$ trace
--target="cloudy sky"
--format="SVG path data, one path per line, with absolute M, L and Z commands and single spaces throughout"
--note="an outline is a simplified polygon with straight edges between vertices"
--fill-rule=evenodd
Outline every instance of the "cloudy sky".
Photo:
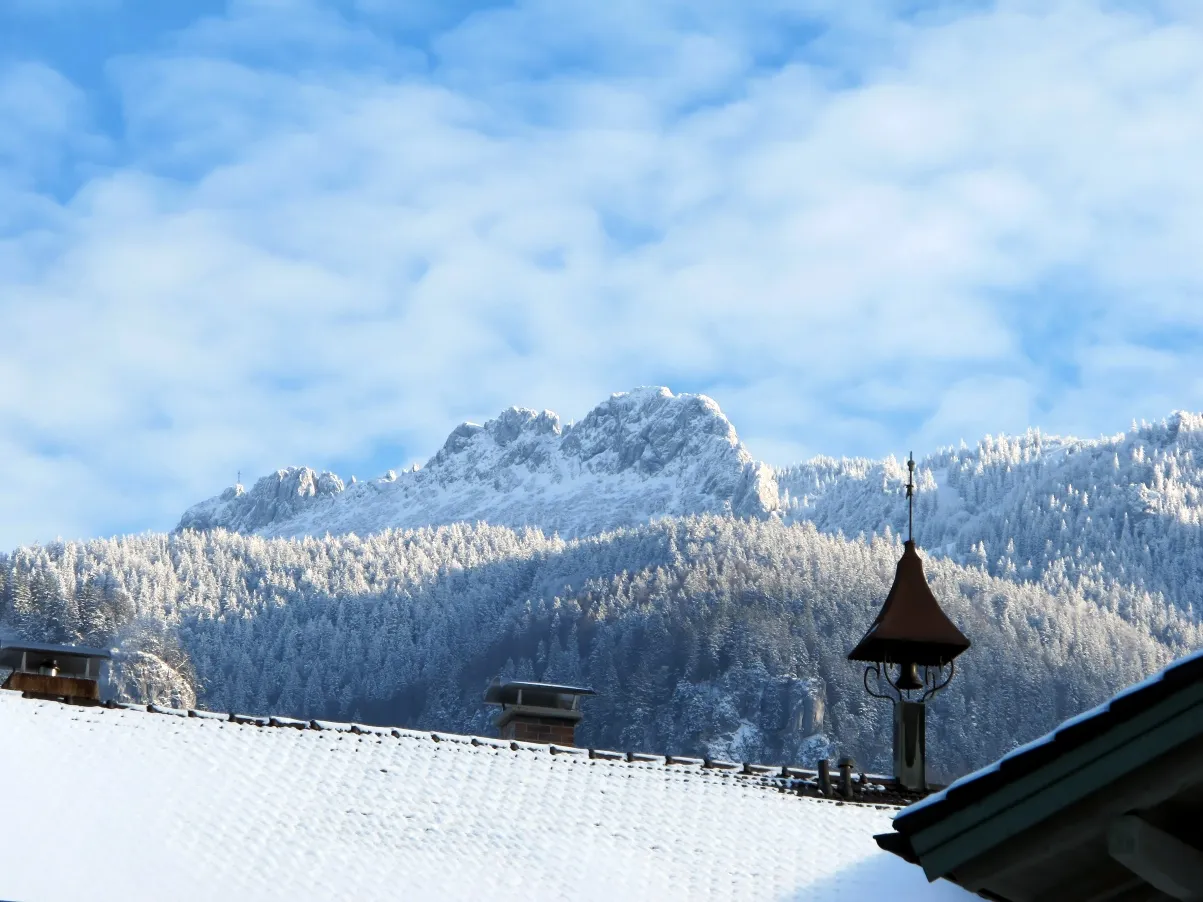
M 0 545 L 172 527 L 185 506 L 277 467 L 300 462 L 366 478 L 432 455 L 452 427 L 518 404 L 578 418 L 611 393 L 650 383 L 709 394 L 722 405 L 756 457 L 783 464 L 820 453 L 882 456 L 1027 428 L 1095 436 L 1203 403 L 1203 3 L 1194 2 L 831 0 L 228 0 L 0 0 L 0 519 Z

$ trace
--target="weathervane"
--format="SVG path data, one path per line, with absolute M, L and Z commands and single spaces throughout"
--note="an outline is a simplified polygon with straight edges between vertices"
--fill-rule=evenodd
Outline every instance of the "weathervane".
M 908 481 L 906 488 L 908 507 L 908 535 L 893 584 L 877 617 L 856 647 L 848 656 L 849 660 L 865 663 L 864 684 L 869 695 L 892 702 L 894 709 L 894 762 L 896 779 L 906 789 L 926 791 L 925 760 L 925 713 L 927 700 L 947 686 L 955 673 L 954 659 L 971 646 L 970 642 L 951 621 L 940 607 L 926 580 L 913 538 L 914 476 L 915 465 L 912 452 L 908 459 Z M 870 675 L 875 676 L 876 690 L 870 685 Z M 910 698 L 913 692 L 921 692 L 917 701 Z
M 913 543 L 913 526 L 914 490 L 913 478 L 914 476 L 915 464 L 912 451 L 909 456 L 907 461 L 908 469 L 908 482 L 906 486 L 906 497 L 908 500 L 908 541 Z

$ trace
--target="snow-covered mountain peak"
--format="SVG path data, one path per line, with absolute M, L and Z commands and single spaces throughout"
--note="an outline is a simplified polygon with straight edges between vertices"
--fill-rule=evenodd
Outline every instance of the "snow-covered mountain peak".
M 272 523 L 292 516 L 306 508 L 313 498 L 336 496 L 346 490 L 343 480 L 335 474 L 327 471 L 319 473 L 311 468 L 294 466 L 281 469 L 259 479 L 249 492 L 241 484 L 227 488 L 222 494 L 194 506 L 186 512 L 178 528 L 208 529 L 220 526 L 237 532 L 254 532 Z
M 703 395 L 673 395 L 667 388 L 641 388 L 629 393 L 617 393 L 597 407 L 572 428 L 563 441 L 565 452 L 587 462 L 609 454 L 608 462 L 618 470 L 633 469 L 648 475 L 656 474 L 676 461 L 712 451 L 720 454 L 727 449 L 741 464 L 752 464 L 752 459 L 740 442 L 733 426 L 713 400 Z
M 516 459 L 541 444 L 551 447 L 560 436 L 562 431 L 559 417 L 550 411 L 537 412 L 528 408 L 512 407 L 503 411 L 495 418 L 481 425 L 466 421 L 451 432 L 443 446 L 427 463 L 426 467 L 448 466 L 465 455 L 478 455 L 485 449 L 510 449 L 511 458 Z
M 715 401 L 703 395 L 674 394 L 664 387 L 646 387 L 612 395 L 573 426 L 564 427 L 555 412 L 511 407 L 483 425 L 465 422 L 452 431 L 442 449 L 428 462 L 427 467 L 448 467 L 468 454 L 492 459 L 498 450 L 504 449 L 504 465 L 525 458 L 534 468 L 549 465 L 551 449 L 595 468 L 603 465 L 618 472 L 629 469 L 653 476 L 675 461 L 727 445 L 741 463 L 752 463 L 752 459 L 740 442 L 736 432 Z
M 355 532 L 479 520 L 514 526 L 532 525 L 567 535 L 586 535 L 663 516 L 727 511 L 740 516 L 766 517 L 778 508 L 778 491 L 771 469 L 754 461 L 717 404 L 708 397 L 653 387 L 612 395 L 576 424 L 565 428 L 554 412 L 512 407 L 482 425 L 465 423 L 455 428 L 426 466 L 347 486 L 338 476 L 304 467 L 287 467 L 259 480 L 248 493 L 237 487 L 192 507 L 182 517 L 177 529 L 226 529 L 270 535 L 302 535 Z

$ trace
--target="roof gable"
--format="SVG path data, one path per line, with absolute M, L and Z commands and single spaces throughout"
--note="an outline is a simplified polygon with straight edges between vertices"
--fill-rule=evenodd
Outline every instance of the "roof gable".
M 1129 893 L 1145 899 L 1152 885 L 1166 876 L 1164 860 L 1151 865 L 1129 834 L 1146 836 L 1145 844 L 1162 850 L 1176 843 L 1182 848 L 1174 867 L 1194 867 L 1196 881 L 1203 861 L 1197 813 L 1203 796 L 1203 655 L 1202 651 L 1179 661 L 1097 707 L 1068 720 L 1057 729 L 901 812 L 894 821 L 895 832 L 877 837 L 882 846 L 923 867 L 930 878 L 946 877 L 999 898 L 1033 898 L 1092 899 L 1099 893 Z M 1128 838 L 1116 846 L 1116 830 Z

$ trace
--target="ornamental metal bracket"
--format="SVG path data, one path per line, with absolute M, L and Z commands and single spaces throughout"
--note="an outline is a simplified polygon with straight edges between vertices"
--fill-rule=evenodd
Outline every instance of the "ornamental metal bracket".
M 882 667 L 878 664 L 871 664 L 866 666 L 863 677 L 864 685 L 867 693 L 873 697 L 888 701 L 892 703 L 901 699 L 901 695 L 897 688 L 890 682 L 887 671 L 885 681 L 886 685 L 893 689 L 896 695 L 892 695 L 879 691 L 875 691 L 870 685 L 868 681 L 870 672 L 874 673 L 875 681 L 880 689 L 882 682 Z
M 941 682 L 935 683 L 923 693 L 919 700 L 922 703 L 933 697 L 950 683 L 955 673 L 955 661 L 950 661 L 948 665 L 949 669 L 948 676 Z M 925 667 L 925 678 L 929 669 Z M 943 666 L 936 671 L 938 673 L 943 670 Z

